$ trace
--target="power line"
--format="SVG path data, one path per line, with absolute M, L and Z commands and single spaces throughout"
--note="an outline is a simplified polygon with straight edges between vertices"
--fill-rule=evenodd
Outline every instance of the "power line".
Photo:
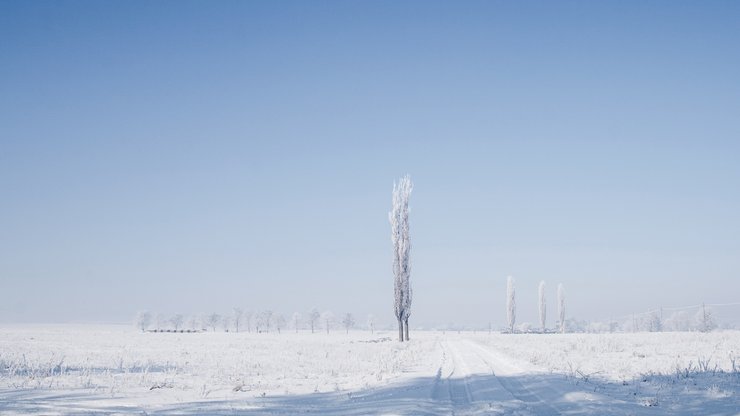
M 649 315 L 655 313 L 659 313 L 660 310 L 667 311 L 677 311 L 695 309 L 701 308 L 702 306 L 713 307 L 740 306 L 740 302 L 734 302 L 732 303 L 708 303 L 685 306 L 677 307 L 662 307 L 654 309 L 649 310 L 645 312 L 637 312 L 623 315 L 615 317 L 611 317 L 607 320 L 603 319 L 599 322 L 611 322 L 629 319 L 633 319 L 635 317 Z

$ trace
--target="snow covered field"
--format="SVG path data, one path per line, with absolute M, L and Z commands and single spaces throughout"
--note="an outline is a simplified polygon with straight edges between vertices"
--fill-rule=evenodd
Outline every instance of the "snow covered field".
M 608 414 L 633 415 L 701 414 L 740 415 L 740 332 L 682 333 L 505 335 L 481 333 L 412 332 L 411 343 L 392 342 L 393 332 L 307 333 L 260 334 L 238 333 L 142 333 L 125 326 L 59 325 L 55 326 L 7 325 L 0 328 L 0 414 L 292 414 L 301 413 L 328 414 Z

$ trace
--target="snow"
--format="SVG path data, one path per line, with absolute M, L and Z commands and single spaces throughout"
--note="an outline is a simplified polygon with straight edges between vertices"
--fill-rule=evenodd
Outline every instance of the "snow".
M 314 333 L 143 333 L 127 326 L 57 325 L 7 325 L 0 328 L 0 414 L 235 414 L 292 414 L 308 412 L 319 414 L 519 414 L 610 414 L 625 415 L 704 414 L 733 415 L 740 413 L 740 332 L 603 334 L 503 334 L 411 331 L 411 342 L 393 342 L 394 332 L 341 331 Z

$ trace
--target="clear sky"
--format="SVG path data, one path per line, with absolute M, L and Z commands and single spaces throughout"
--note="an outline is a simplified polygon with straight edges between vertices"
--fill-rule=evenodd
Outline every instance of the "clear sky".
M 232 306 L 293 312 L 317 307 L 392 322 L 391 246 L 388 219 L 393 181 L 407 172 L 416 184 L 411 198 L 412 278 L 415 296 L 412 324 L 505 322 L 505 276 L 513 274 L 517 283 L 520 321 L 536 321 L 537 282 L 545 279 L 553 317 L 556 284 L 562 281 L 568 292 L 568 316 L 593 320 L 661 306 L 737 301 L 740 284 L 740 3 L 731 1 L 571 2 L 372 2 L 1 1 L 0 10 L 0 322 L 127 321 L 141 308 L 163 313 L 228 312 Z

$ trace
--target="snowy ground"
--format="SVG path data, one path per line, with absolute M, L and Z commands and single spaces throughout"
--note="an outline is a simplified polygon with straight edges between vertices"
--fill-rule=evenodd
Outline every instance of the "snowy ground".
M 402 344 L 391 340 L 393 333 L 295 333 L 272 334 L 198 333 L 194 334 L 142 333 L 120 326 L 0 326 L 0 414 L 259 414 L 290 414 L 305 413 L 343 415 L 372 414 L 467 414 L 558 415 L 583 414 L 652 415 L 693 414 L 740 415 L 740 332 L 690 333 L 500 335 L 465 333 L 412 332 L 412 342 Z

